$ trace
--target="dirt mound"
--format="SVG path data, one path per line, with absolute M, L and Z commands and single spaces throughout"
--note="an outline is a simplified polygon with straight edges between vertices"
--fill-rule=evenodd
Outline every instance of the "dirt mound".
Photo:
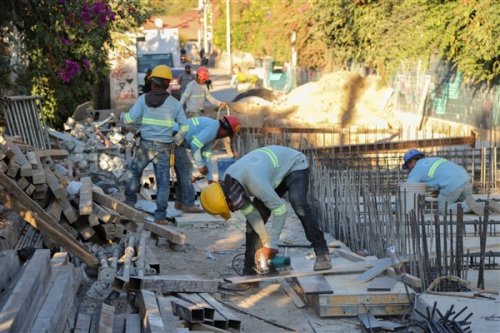
M 389 128 L 389 118 L 384 114 L 384 104 L 391 92 L 389 88 L 381 89 L 377 88 L 378 79 L 374 77 L 363 77 L 356 73 L 342 71 L 325 75 L 320 81 L 305 84 L 276 100 L 271 101 L 256 97 L 247 97 L 231 104 L 231 110 L 247 117 L 253 126 L 265 125 L 270 126 L 319 127 L 338 125 L 343 127 L 354 126 L 367 126 L 381 128 Z

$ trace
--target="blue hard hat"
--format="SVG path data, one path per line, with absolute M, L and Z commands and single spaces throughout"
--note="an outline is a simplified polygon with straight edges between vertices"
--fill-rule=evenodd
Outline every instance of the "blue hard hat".
M 403 158 L 404 162 L 402 166 L 403 171 L 404 170 L 408 170 L 409 169 L 407 165 L 408 162 L 415 157 L 419 156 L 423 157 L 426 155 L 420 151 L 416 149 L 410 149 L 405 153 Z

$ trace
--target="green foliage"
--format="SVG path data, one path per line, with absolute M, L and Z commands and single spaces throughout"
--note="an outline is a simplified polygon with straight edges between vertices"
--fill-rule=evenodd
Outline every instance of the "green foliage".
M 48 119 L 57 126 L 64 122 L 78 104 L 91 99 L 93 87 L 109 75 L 108 52 L 112 45 L 111 33 L 115 31 L 128 31 L 140 25 L 147 17 L 147 13 L 143 8 L 140 0 L 46 0 L 42 1 L 16 1 L 10 11 L 10 15 L 15 18 L 16 27 L 5 23 L 3 28 L 12 31 L 19 30 L 24 51 L 29 60 L 23 75 L 31 85 L 31 93 L 45 96 L 44 110 Z
M 172 16 L 181 14 L 190 9 L 195 9 L 198 5 L 198 0 L 151 0 L 147 3 L 148 9 L 149 7 L 151 15 L 167 15 Z
M 438 54 L 466 77 L 479 81 L 493 82 L 500 80 L 500 3 L 496 0 L 346 0 L 292 0 L 274 1 L 243 0 L 231 3 L 231 28 L 232 48 L 247 51 L 257 56 L 269 55 L 280 61 L 290 61 L 291 53 L 290 33 L 294 30 L 297 34 L 296 46 L 299 66 L 313 68 L 345 67 L 353 62 L 376 68 L 383 77 L 388 78 L 399 69 L 409 67 L 420 61 L 424 66 L 432 54 Z M 218 0 L 215 42 L 219 48 L 225 49 L 225 0 Z

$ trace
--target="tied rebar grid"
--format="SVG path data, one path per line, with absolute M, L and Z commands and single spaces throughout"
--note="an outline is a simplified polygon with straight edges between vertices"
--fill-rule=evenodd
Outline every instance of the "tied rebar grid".
M 424 288 L 439 274 L 449 273 L 461 276 L 469 264 L 462 251 L 466 224 L 474 224 L 476 235 L 477 222 L 464 222 L 462 217 L 445 214 L 442 220 L 426 221 L 424 213 L 435 213 L 435 207 L 421 198 L 418 202 L 417 210 L 409 213 L 405 206 L 406 194 L 399 191 L 399 184 L 405 181 L 407 176 L 401 169 L 403 151 L 395 149 L 378 152 L 370 151 L 369 142 L 381 140 L 389 134 L 380 131 L 356 129 L 355 133 L 334 130 L 314 132 L 310 129 L 303 132 L 299 129 L 276 131 L 267 131 L 263 129 L 245 130 L 236 141 L 237 149 L 242 154 L 262 146 L 275 144 L 288 146 L 305 152 L 309 160 L 311 172 L 310 191 L 311 202 L 322 228 L 344 243 L 354 251 L 367 250 L 370 254 L 384 258 L 386 248 L 390 245 L 396 245 L 399 254 L 410 256 L 410 272 L 424 279 Z M 450 147 L 446 146 L 446 138 L 442 138 L 439 147 L 429 147 L 422 149 L 426 155 L 444 157 L 464 167 L 474 177 L 474 187 L 483 191 L 498 188 L 497 169 L 498 171 L 497 147 L 476 149 L 463 145 Z M 357 143 L 364 142 L 368 148 L 366 152 L 358 145 L 356 150 L 349 150 L 352 140 Z M 490 234 L 496 234 L 496 223 L 490 223 Z M 461 225 L 457 238 L 457 222 Z M 449 141 L 450 145 L 456 144 L 456 141 Z M 479 263 L 478 267 L 484 267 L 484 263 Z M 457 246 L 461 255 L 457 256 Z M 332 148 L 333 142 L 339 145 Z M 341 137 L 343 145 L 338 144 Z

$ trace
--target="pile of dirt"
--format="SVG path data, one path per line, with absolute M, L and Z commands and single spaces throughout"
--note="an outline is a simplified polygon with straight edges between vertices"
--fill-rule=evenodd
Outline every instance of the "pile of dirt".
M 231 110 L 243 116 L 248 116 L 248 126 L 264 126 L 323 127 L 327 125 L 353 126 L 377 128 L 391 128 L 389 117 L 384 114 L 385 105 L 391 94 L 391 88 L 378 88 L 379 79 L 375 77 L 363 77 L 356 73 L 341 71 L 325 75 L 319 82 L 311 82 L 294 89 L 290 93 L 272 101 L 253 96 L 247 97 L 231 104 Z

